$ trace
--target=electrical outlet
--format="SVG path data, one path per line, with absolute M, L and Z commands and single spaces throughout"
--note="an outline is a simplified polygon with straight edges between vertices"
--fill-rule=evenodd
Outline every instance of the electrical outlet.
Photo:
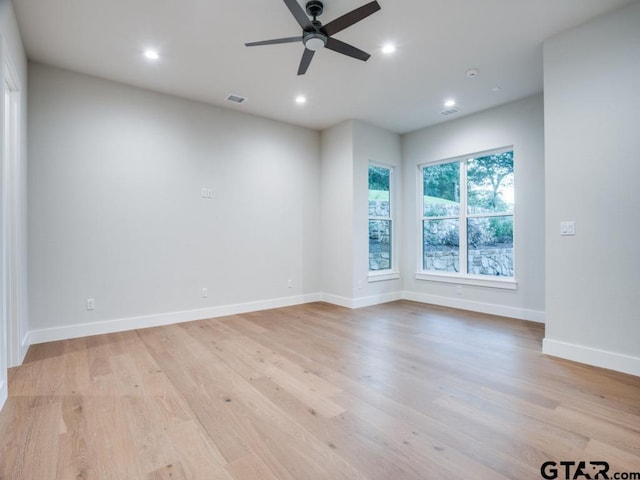
M 293 286 L 293 282 L 290 278 L 287 282 L 287 286 L 288 288 L 292 288 Z
M 86 301 L 86 309 L 89 310 L 94 310 L 95 308 L 95 299 L 93 298 L 88 298 Z

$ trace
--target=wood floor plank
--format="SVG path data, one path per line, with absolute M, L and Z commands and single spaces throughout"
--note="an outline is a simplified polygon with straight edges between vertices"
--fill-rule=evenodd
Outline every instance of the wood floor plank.
M 174 464 L 169 464 L 162 467 L 150 473 L 147 477 L 148 480 L 189 480 L 189 479 L 180 463 Z
M 355 310 L 318 303 L 31 346 L 24 364 L 9 371 L 9 398 L 0 415 L 0 480 L 62 479 L 137 480 L 163 479 L 216 480 L 331 480 L 517 479 L 540 478 L 540 466 L 546 461 L 608 460 L 612 472 L 640 472 L 640 378 L 547 357 L 540 353 L 545 326 L 523 321 L 403 301 Z
M 229 471 L 233 478 L 248 479 L 273 480 L 280 480 L 267 466 L 257 454 L 252 453 L 233 462 L 228 465 Z
M 188 478 L 199 479 L 234 480 L 226 468 L 227 463 L 222 454 L 215 445 L 213 439 L 207 435 L 201 425 L 194 421 L 185 421 L 171 426 L 166 433 L 182 459 L 182 465 Z

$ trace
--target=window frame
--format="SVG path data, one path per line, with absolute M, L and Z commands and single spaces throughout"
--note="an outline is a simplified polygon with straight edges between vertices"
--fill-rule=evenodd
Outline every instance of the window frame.
M 381 270 L 371 270 L 369 262 L 370 248 L 369 239 L 367 242 L 367 261 L 368 283 L 399 279 L 398 260 L 397 234 L 396 207 L 396 166 L 380 162 L 369 160 L 367 167 L 367 239 L 369 235 L 369 222 L 373 220 L 391 221 L 391 227 L 390 232 L 391 240 L 391 257 L 390 268 Z M 385 217 L 369 216 L 369 211 L 368 196 L 369 192 L 368 183 L 369 170 L 371 167 L 382 168 L 389 170 L 389 217 Z
M 513 151 L 515 160 L 515 150 L 512 145 L 499 148 L 477 152 L 440 160 L 418 164 L 417 169 L 417 205 L 418 223 L 417 236 L 418 254 L 415 278 L 419 280 L 468 285 L 514 290 L 518 289 L 518 282 L 516 278 L 516 206 L 515 202 L 510 213 L 499 212 L 501 213 L 491 212 L 479 214 L 468 214 L 468 197 L 467 168 L 469 160 L 490 155 Z M 460 214 L 456 217 L 443 217 L 443 219 L 450 218 L 459 220 L 459 250 L 460 272 L 444 272 L 424 270 L 424 221 L 437 219 L 434 217 L 424 217 L 424 169 L 432 166 L 456 162 L 461 163 L 460 174 Z M 513 277 L 503 277 L 483 275 L 468 274 L 468 247 L 467 222 L 469 218 L 505 217 L 510 215 L 513 220 Z M 515 186 L 516 180 L 516 164 L 514 160 L 514 194 L 517 195 Z

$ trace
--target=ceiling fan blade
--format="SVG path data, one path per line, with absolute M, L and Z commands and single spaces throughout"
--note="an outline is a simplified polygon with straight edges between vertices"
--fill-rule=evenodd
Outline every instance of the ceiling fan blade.
M 284 0 L 284 2 L 292 14 L 304 31 L 312 27 L 311 21 L 303 9 L 297 1 L 298 0 Z
M 367 61 L 371 55 L 351 45 L 331 37 L 327 39 L 326 48 L 345 55 L 364 61 Z
M 315 53 L 315 51 L 310 50 L 306 48 L 305 48 L 299 67 L 297 75 L 304 75 L 306 72 L 308 68 Z
M 381 9 L 381 7 L 376 0 L 353 10 L 330 22 L 323 27 L 324 32 L 329 36 L 333 35 L 338 32 L 341 31 L 358 22 Z
M 289 43 L 302 42 L 302 36 L 298 36 L 296 37 L 289 37 L 270 40 L 259 41 L 255 42 L 245 43 L 245 46 L 249 47 L 254 46 L 268 45 L 277 44 Z

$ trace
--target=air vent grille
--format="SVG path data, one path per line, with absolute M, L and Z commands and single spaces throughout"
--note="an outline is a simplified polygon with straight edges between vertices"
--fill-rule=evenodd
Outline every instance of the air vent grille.
M 451 109 L 444 110 L 440 112 L 442 114 L 440 115 L 446 116 L 454 114 L 459 113 L 459 109 L 455 108 L 449 108 Z
M 238 95 L 234 94 L 230 94 L 226 99 L 228 101 L 240 104 L 246 101 L 247 99 L 248 98 Z

